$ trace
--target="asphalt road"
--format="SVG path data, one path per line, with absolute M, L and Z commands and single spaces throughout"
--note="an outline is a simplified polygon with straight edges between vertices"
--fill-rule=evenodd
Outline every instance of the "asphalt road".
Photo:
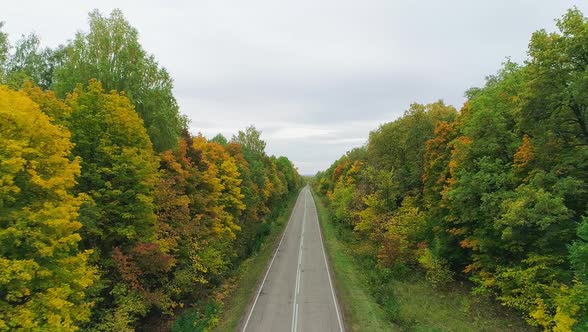
M 276 332 L 285 331 L 296 332 L 294 331 L 313 332 L 344 331 L 343 321 L 336 298 L 324 249 L 315 204 L 311 193 L 307 185 L 301 192 L 298 198 L 278 247 L 271 260 L 263 280 L 241 324 L 241 331 Z

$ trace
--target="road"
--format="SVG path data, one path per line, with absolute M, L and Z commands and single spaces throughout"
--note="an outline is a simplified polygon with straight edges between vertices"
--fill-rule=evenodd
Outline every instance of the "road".
M 315 205 L 310 189 L 307 185 L 300 193 L 285 230 L 277 249 L 270 262 L 261 284 L 242 324 L 241 332 L 278 332 L 282 331 L 297 332 L 313 332 L 344 331 L 343 323 L 332 282 L 324 248 Z

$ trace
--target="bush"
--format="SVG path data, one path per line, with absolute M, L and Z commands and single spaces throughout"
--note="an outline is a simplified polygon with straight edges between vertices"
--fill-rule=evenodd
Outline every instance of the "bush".
M 222 303 L 210 300 L 202 309 L 191 308 L 185 311 L 175 322 L 172 328 L 172 332 L 207 332 L 212 330 L 218 322 L 223 307 Z
M 437 288 L 445 286 L 453 280 L 453 272 L 448 269 L 447 263 L 444 259 L 434 256 L 429 248 L 425 246 L 421 246 L 417 252 L 418 258 L 418 262 L 425 271 L 426 280 L 430 282 L 433 286 Z

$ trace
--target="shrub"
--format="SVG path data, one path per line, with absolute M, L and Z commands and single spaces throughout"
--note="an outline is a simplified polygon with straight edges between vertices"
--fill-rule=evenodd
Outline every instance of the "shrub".
M 447 263 L 443 258 L 435 257 L 429 248 L 423 245 L 421 245 L 417 253 L 418 257 L 418 262 L 425 271 L 426 280 L 430 282 L 436 288 L 445 286 L 446 285 L 453 280 L 453 272 L 448 269 Z

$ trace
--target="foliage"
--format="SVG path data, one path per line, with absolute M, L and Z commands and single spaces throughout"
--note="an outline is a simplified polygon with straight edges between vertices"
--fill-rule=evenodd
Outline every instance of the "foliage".
M 167 71 L 159 65 L 153 56 L 146 53 L 140 44 L 137 30 L 130 25 L 120 10 L 114 9 L 107 18 L 96 10 L 89 14 L 90 31 L 86 33 L 80 32 L 61 51 L 62 57 L 54 69 L 52 87 L 61 98 L 76 88 L 79 83 L 86 84 L 91 78 L 100 81 L 106 91 L 116 90 L 124 92 L 134 105 L 142 119 L 156 151 L 163 151 L 175 146 L 176 140 L 185 124 L 185 119 L 180 116 L 177 103 L 172 93 L 173 83 Z
M 0 330 L 126 331 L 165 327 L 178 311 L 188 306 L 204 308 L 206 303 L 217 303 L 215 292 L 262 243 L 271 229 L 272 211 L 299 189 L 302 182 L 292 162 L 286 158 L 266 155 L 260 131 L 251 126 L 229 143 L 221 134 L 209 141 L 201 135 L 190 135 L 172 93 L 172 79 L 139 44 L 137 31 L 126 21 L 119 10 L 114 10 L 108 18 L 95 11 L 90 14 L 90 32 L 79 32 L 67 45 L 54 49 L 41 49 L 39 38 L 34 34 L 21 38 L 10 53 L 7 36 L 0 31 L 0 80 L 9 85 L 0 87 L 0 121 L 2 144 L 0 158 Z M 202 323 L 209 329 L 217 323 L 218 309 L 203 311 Z
M 25 81 L 31 80 L 44 89 L 50 88 L 52 81 L 53 70 L 56 60 L 56 55 L 54 51 L 48 48 L 41 49 L 40 44 L 40 38 L 35 34 L 31 34 L 27 36 L 24 36 L 16 43 L 14 52 L 11 55 L 7 64 L 6 75 L 5 79 L 7 84 L 15 88 L 21 87 Z
M 233 135 L 231 141 L 239 144 L 245 148 L 255 153 L 259 153 L 260 154 L 264 153 L 266 145 L 264 141 L 260 139 L 261 135 L 261 131 L 257 130 L 254 126 L 248 126 L 245 131 L 239 131 L 237 135 Z
M 484 87 L 471 89 L 466 94 L 468 99 L 459 113 L 440 102 L 428 105 L 412 104 L 404 116 L 372 132 L 364 154 L 350 153 L 316 176 L 315 187 L 328 198 L 336 221 L 352 227 L 363 244 L 359 252 L 370 254 L 385 268 L 407 265 L 424 268 L 427 279 L 434 285 L 440 285 L 451 279 L 452 275 L 474 281 L 476 293 L 492 295 L 505 305 L 523 313 L 531 325 L 554 331 L 582 330 L 586 325 L 587 310 L 585 217 L 588 204 L 588 134 L 584 115 L 588 108 L 587 49 L 588 21 L 578 9 L 570 9 L 558 22 L 559 32 L 548 33 L 542 30 L 533 34 L 529 47 L 529 59 L 523 66 L 507 61 L 498 74 L 488 77 Z
M 8 55 L 9 45 L 8 36 L 4 31 L 3 33 L 2 29 L 4 25 L 4 22 L 0 21 L 0 82 L 4 81 L 4 77 L 5 75 L 4 70 L 5 64 L 8 58 L 9 54 Z
M 105 93 L 100 83 L 92 80 L 86 89 L 80 86 L 66 100 L 66 104 L 73 110 L 66 124 L 72 133 L 72 141 L 76 144 L 72 152 L 81 158 L 81 174 L 75 191 L 86 193 L 91 198 L 91 202 L 86 203 L 81 213 L 81 219 L 84 224 L 85 241 L 98 247 L 107 256 L 116 245 L 128 248 L 139 242 L 154 240 L 154 228 L 155 218 L 152 201 L 157 180 L 157 161 L 153 152 L 151 143 L 141 121 L 127 97 L 116 92 Z
M 439 287 L 447 285 L 452 279 L 453 273 L 448 269 L 446 261 L 443 258 L 435 257 L 429 248 L 424 245 L 420 249 L 418 255 L 418 261 L 421 266 L 426 272 L 426 280 L 430 282 L 434 287 Z
M 0 148 L 0 330 L 47 330 L 76 331 L 83 322 L 88 322 L 93 302 L 88 299 L 86 291 L 97 278 L 96 269 L 87 263 L 91 251 L 79 251 L 81 225 L 78 219 L 81 197 L 72 195 L 70 191 L 80 173 L 80 159 L 76 158 L 70 160 L 68 156 L 72 148 L 69 131 L 53 123 L 25 93 L 12 91 L 5 86 L 0 86 L 0 139 L 3 143 Z
M 144 306 L 148 299 L 135 293 L 139 287 L 126 276 L 117 253 L 121 250 L 120 255 L 129 254 L 148 244 L 155 241 L 155 226 L 156 218 L 154 213 L 153 198 L 157 181 L 157 161 L 153 152 L 150 141 L 140 119 L 129 100 L 123 95 L 116 92 L 104 93 L 102 86 L 96 81 L 91 81 L 85 89 L 81 85 L 64 101 L 72 111 L 66 122 L 72 133 L 72 142 L 76 144 L 71 153 L 81 158 L 81 174 L 75 187 L 76 192 L 85 194 L 88 198 L 80 210 L 80 220 L 84 226 L 82 230 L 83 247 L 95 249 L 94 261 L 101 267 L 103 278 L 100 293 L 103 298 L 99 299 L 101 308 L 109 308 L 103 316 L 117 328 L 126 329 L 120 319 L 133 323 L 134 306 Z M 112 300 L 106 300 L 112 296 Z
M 211 331 L 214 326 L 218 323 L 218 315 L 222 308 L 222 303 L 211 301 L 207 303 L 202 311 L 193 309 L 189 309 L 189 313 L 184 313 L 174 324 L 171 331 L 178 332 L 190 331 L 201 332 L 206 332 Z
M 397 264 L 390 268 L 383 267 L 373 259 L 373 253 L 363 252 L 365 242 L 353 234 L 353 230 L 346 225 L 335 222 L 325 198 L 316 197 L 317 210 L 323 233 L 326 249 L 332 265 L 335 285 L 346 321 L 346 328 L 351 331 L 528 331 L 528 326 L 516 314 L 507 312 L 504 308 L 487 298 L 472 294 L 468 294 L 466 286 L 459 282 L 452 282 L 441 287 L 432 287 L 430 282 L 403 264 Z

